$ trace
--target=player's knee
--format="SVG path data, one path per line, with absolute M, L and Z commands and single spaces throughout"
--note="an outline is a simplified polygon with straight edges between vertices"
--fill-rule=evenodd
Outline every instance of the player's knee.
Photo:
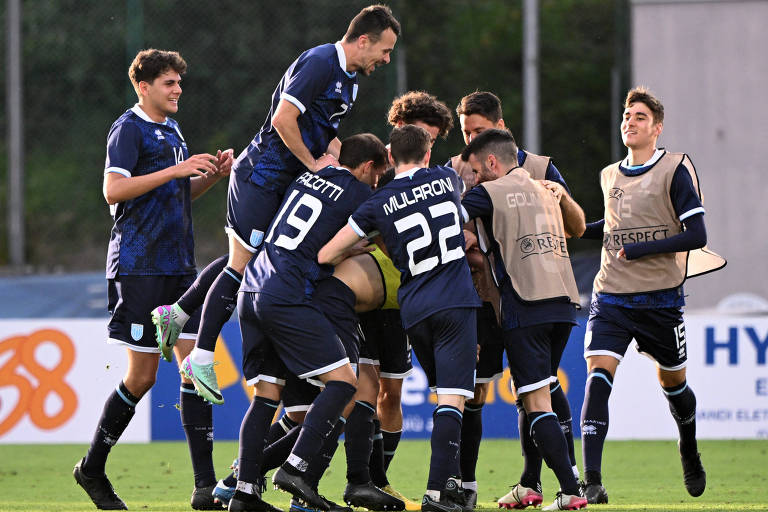
M 302 424 L 304 421 L 306 415 L 306 411 L 290 411 L 286 412 L 286 416 L 291 420 L 297 424 Z
M 156 375 L 152 374 L 145 375 L 135 375 L 125 379 L 124 382 L 126 387 L 131 394 L 139 398 L 146 394 L 152 387 L 156 381 Z
M 489 383 L 476 383 L 474 391 L 474 395 L 471 399 L 467 399 L 466 403 L 471 406 L 476 407 L 482 406 L 485 404 L 489 387 Z

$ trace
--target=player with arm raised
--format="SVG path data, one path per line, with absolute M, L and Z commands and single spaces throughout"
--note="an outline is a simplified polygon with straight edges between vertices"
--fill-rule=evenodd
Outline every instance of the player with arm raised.
M 422 510 L 438 512 L 458 512 L 461 508 L 455 501 L 460 490 L 452 477 L 458 473 L 458 453 L 464 400 L 473 394 L 476 344 L 475 309 L 480 303 L 473 286 L 464 254 L 458 177 L 452 170 L 441 167 L 426 168 L 430 155 L 430 136 L 423 128 L 407 125 L 393 130 L 390 139 L 390 149 L 397 173 L 395 180 L 378 191 L 351 216 L 349 222 L 319 253 L 318 262 L 333 264 L 343 261 L 346 250 L 362 238 L 376 231 L 380 232 L 394 263 L 401 272 L 401 284 L 398 295 L 403 323 L 432 388 L 436 389 L 438 399 L 432 435 L 432 455 L 427 489 L 422 502 Z
M 112 125 L 108 137 L 103 192 L 114 220 L 107 256 L 107 271 L 110 319 L 108 327 L 108 342 L 125 346 L 128 354 L 128 368 L 121 382 L 107 400 L 87 455 L 74 467 L 74 477 L 99 509 L 126 509 L 125 504 L 115 493 L 105 473 L 107 457 L 134 415 L 137 404 L 155 383 L 159 359 L 150 317 L 154 304 L 175 300 L 194 281 L 195 271 L 191 202 L 231 171 L 232 151 L 189 156 L 187 146 L 176 121 L 169 116 L 178 112 L 181 77 L 186 71 L 186 61 L 176 52 L 148 49 L 138 53 L 130 66 L 129 75 L 139 101 Z M 191 499 L 192 508 L 207 509 L 215 506 L 211 493 L 216 482 L 212 458 L 213 431 L 211 406 L 195 394 L 191 381 L 182 378 L 180 397 L 180 414 L 190 450 L 196 486 Z M 192 350 L 199 314 L 185 326 L 176 350 L 177 361 L 181 361 Z
M 503 345 L 497 319 L 499 315 L 498 306 L 499 294 L 486 262 L 473 271 L 473 279 L 484 304 L 478 312 L 478 342 L 480 346 L 477 368 L 475 396 L 467 402 L 462 430 L 462 446 L 461 459 L 462 481 L 469 504 L 473 505 L 477 498 L 477 484 L 475 473 L 482 434 L 482 411 L 489 387 L 489 383 L 500 378 L 503 371 Z M 506 129 L 501 101 L 495 94 L 485 91 L 477 91 L 464 96 L 456 108 L 465 144 L 470 144 L 472 140 L 485 131 L 491 129 Z M 572 199 L 565 180 L 550 158 L 525 151 L 518 147 L 518 165 L 524 168 L 535 180 L 546 180 L 561 185 L 565 191 L 563 210 L 564 222 L 574 237 L 581 236 L 576 227 L 584 224 L 584 213 L 577 203 Z M 557 414 L 568 443 L 573 472 L 578 477 L 572 432 L 572 423 L 570 406 L 559 382 L 555 380 L 551 386 L 553 408 Z M 469 164 L 456 155 L 448 163 L 460 174 L 468 191 L 475 185 L 476 177 Z M 523 444 L 523 453 L 527 465 L 534 467 L 542 465 L 539 454 L 529 441 Z M 498 500 L 500 506 L 514 506 L 517 502 L 513 496 L 512 492 Z M 522 401 L 518 400 L 519 420 L 525 417 Z M 527 437 L 521 423 L 520 430 L 521 439 Z M 464 227 L 475 232 L 474 222 Z
M 256 383 L 256 393 L 241 426 L 238 489 L 228 504 L 230 510 L 271 509 L 260 497 L 261 465 L 264 438 L 280 399 L 281 386 L 277 379 L 285 379 L 288 372 L 304 379 L 311 378 L 322 381 L 325 385 L 308 412 L 291 453 L 273 477 L 274 484 L 315 508 L 327 510 L 330 505 L 320 498 L 307 476 L 309 464 L 334 429 L 343 410 L 355 393 L 356 378 L 345 348 L 330 322 L 312 301 L 316 284 L 333 273 L 332 267 L 318 264 L 316 257 L 318 251 L 345 222 L 347 217 L 369 196 L 377 173 L 383 171 L 383 154 L 378 167 L 368 157 L 357 163 L 349 162 L 343 145 L 340 159 L 351 168 L 330 166 L 315 173 L 305 171 L 292 184 L 266 236 L 263 250 L 248 264 L 238 306 L 243 340 L 243 366 L 246 376 L 261 376 L 262 368 L 268 368 L 271 379 L 259 378 Z M 373 136 L 364 134 L 349 138 L 347 146 L 366 145 L 370 139 L 380 154 L 384 145 Z M 283 368 L 282 374 L 273 370 Z
M 223 258 L 218 259 L 202 272 L 199 280 L 175 305 L 158 307 L 153 316 L 158 326 L 158 342 L 166 354 L 175 341 L 175 336 L 190 312 L 205 302 L 196 348 L 182 366 L 203 396 L 213 403 L 224 403 L 213 367 L 215 344 L 221 329 L 232 313 L 246 264 L 258 251 L 270 222 L 280 206 L 285 191 L 295 177 L 307 169 L 313 172 L 337 162 L 339 142 L 336 136 L 340 122 L 349 112 L 357 96 L 358 80 L 357 74 L 370 75 L 377 66 L 387 64 L 401 27 L 387 6 L 375 5 L 363 9 L 351 22 L 342 40 L 332 44 L 324 44 L 305 51 L 286 71 L 273 94 L 270 109 L 264 124 L 251 142 L 236 159 L 229 185 L 226 229 L 229 239 L 229 254 L 225 264 Z
M 477 136 L 463 151 L 462 160 L 469 163 L 477 176 L 478 185 L 466 194 L 462 202 L 470 218 L 478 218 L 477 235 L 489 259 L 495 282 L 499 284 L 502 338 L 515 388 L 523 407 L 519 410 L 521 443 L 524 448 L 527 441 L 540 455 L 538 465 L 533 468 L 527 458 L 520 482 L 510 493 L 515 502 L 511 509 L 541 504 L 542 498 L 540 478 L 541 457 L 555 473 L 561 489 L 553 503 L 545 510 L 572 510 L 586 507 L 586 500 L 579 495 L 578 481 L 572 471 L 566 440 L 551 402 L 550 388 L 579 309 L 579 298 L 565 239 L 569 233 L 562 220 L 563 204 L 569 200 L 562 186 L 534 180 L 525 169 L 517 165 L 518 149 L 512 135 L 506 130 L 491 129 Z M 579 234 L 585 229 L 582 223 L 575 228 Z

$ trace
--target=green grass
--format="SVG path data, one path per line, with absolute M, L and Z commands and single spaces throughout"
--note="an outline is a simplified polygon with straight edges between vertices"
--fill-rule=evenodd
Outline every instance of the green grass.
M 604 481 L 610 497 L 610 505 L 589 507 L 598 511 L 737 510 L 768 510 L 768 441 L 701 441 L 700 449 L 708 477 L 707 491 L 698 499 L 688 496 L 683 486 L 680 463 L 674 442 L 607 442 L 603 467 Z M 85 445 L 0 445 L 0 511 L 89 511 L 96 510 L 71 476 L 73 464 L 86 452 Z M 134 444 L 119 444 L 113 450 L 108 463 L 107 471 L 118 493 L 132 510 L 189 511 L 192 477 L 185 443 Z M 517 481 L 521 468 L 520 449 L 517 440 L 482 442 L 478 472 L 480 507 L 496 510 L 495 500 L 507 492 L 509 486 Z M 421 441 L 402 441 L 390 472 L 390 479 L 394 486 L 409 497 L 420 498 L 426 484 L 429 456 L 429 443 Z M 321 492 L 335 501 L 341 501 L 345 471 L 344 451 L 341 446 L 321 485 Z M 215 463 L 221 477 L 237 452 L 236 443 L 220 442 L 215 445 Z M 550 503 L 558 487 L 551 472 L 545 465 L 543 472 L 545 504 Z M 287 510 L 289 501 L 288 496 L 270 489 L 264 496 L 269 501 Z

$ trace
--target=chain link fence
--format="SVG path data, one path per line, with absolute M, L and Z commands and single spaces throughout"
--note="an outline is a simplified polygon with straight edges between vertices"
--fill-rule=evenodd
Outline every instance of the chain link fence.
M 370 2 L 332 0 L 248 1 L 155 0 L 55 1 L 24 0 L 22 6 L 22 53 L 25 159 L 25 258 L 34 271 L 75 271 L 103 269 L 111 219 L 101 191 L 106 139 L 110 124 L 136 101 L 126 70 L 137 50 L 150 47 L 178 50 L 188 63 L 177 119 L 192 153 L 233 147 L 236 155 L 247 145 L 265 119 L 272 92 L 287 66 L 306 48 L 340 39 L 352 17 Z M 502 98 L 507 124 L 525 148 L 522 120 L 521 2 L 501 0 L 469 2 L 454 0 L 396 1 L 389 2 L 404 31 L 395 49 L 392 63 L 360 79 L 360 93 L 351 114 L 342 123 L 340 137 L 364 131 L 387 138 L 386 114 L 391 101 L 403 88 L 428 90 L 454 109 L 461 96 L 476 90 L 491 90 Z M 597 173 L 610 159 L 610 77 L 616 40 L 626 36 L 614 30 L 614 0 L 541 1 L 541 97 L 543 153 L 552 155 L 588 214 L 601 215 Z M 203 265 L 227 250 L 224 232 L 226 184 L 221 182 L 194 204 L 198 265 Z M 8 264 L 6 108 L 2 110 L 0 157 L 0 267 Z M 451 135 L 435 147 L 433 163 L 442 163 L 463 147 L 457 118 Z M 7 61 L 1 71 L 5 83 Z

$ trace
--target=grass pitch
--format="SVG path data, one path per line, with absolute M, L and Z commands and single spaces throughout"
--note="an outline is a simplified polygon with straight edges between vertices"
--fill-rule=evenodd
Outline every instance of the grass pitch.
M 739 510 L 768 511 L 768 441 L 700 441 L 699 445 L 708 478 L 707 489 L 701 498 L 691 498 L 684 489 L 680 462 L 674 441 L 658 442 L 607 442 L 603 465 L 604 483 L 609 493 L 610 505 L 590 505 L 590 509 L 603 512 L 616 511 Z M 96 509 L 74 481 L 71 468 L 87 450 L 85 445 L 0 445 L 0 511 L 91 511 Z M 118 444 L 113 450 L 106 469 L 116 490 L 131 510 L 188 511 L 193 482 L 186 445 L 182 443 L 155 443 L 147 444 Z M 479 508 L 497 510 L 495 500 L 506 493 L 509 486 L 517 482 L 522 467 L 518 440 L 489 440 L 482 442 L 477 474 L 479 485 Z M 426 483 L 429 458 L 429 443 L 425 441 L 402 441 L 388 475 L 395 488 L 412 498 L 420 499 Z M 330 498 L 340 503 L 345 481 L 344 449 L 341 445 L 319 490 Z M 221 478 L 237 454 L 236 442 L 217 442 L 214 451 L 217 472 Z M 545 504 L 551 503 L 558 486 L 551 471 L 545 465 L 543 473 Z M 270 489 L 264 498 L 287 511 L 290 496 Z

